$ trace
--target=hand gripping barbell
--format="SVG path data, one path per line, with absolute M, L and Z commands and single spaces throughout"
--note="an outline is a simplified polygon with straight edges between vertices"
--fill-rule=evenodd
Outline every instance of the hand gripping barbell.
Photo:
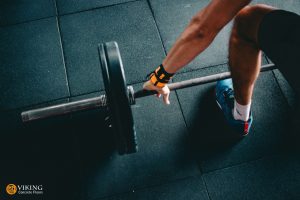
M 135 104 L 135 99 L 155 94 L 155 91 L 140 90 L 135 93 L 132 86 L 127 86 L 122 62 L 118 46 L 116 42 L 107 42 L 109 43 L 100 44 L 98 48 L 104 83 L 106 94 L 100 96 L 72 102 L 59 104 L 47 107 L 25 111 L 21 113 L 22 121 L 26 122 L 72 113 L 79 111 L 99 108 L 104 107 L 108 109 L 112 121 L 111 123 L 116 140 L 119 154 L 127 154 L 137 152 L 137 147 L 136 132 L 133 119 L 132 111 L 130 106 Z M 221 80 L 231 77 L 230 72 L 221 73 L 173 83 L 167 85 L 171 91 L 204 84 Z M 275 69 L 274 63 L 261 66 L 261 71 L 266 71 Z

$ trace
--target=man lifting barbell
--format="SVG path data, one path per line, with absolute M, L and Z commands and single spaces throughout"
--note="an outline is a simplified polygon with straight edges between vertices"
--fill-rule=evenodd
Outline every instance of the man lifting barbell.
M 299 67 L 296 60 L 300 55 L 300 16 L 294 13 L 278 9 L 265 5 L 260 4 L 252 6 L 246 6 L 251 0 L 212 0 L 205 8 L 197 13 L 192 19 L 190 23 L 178 39 L 160 66 L 156 70 L 149 74 L 149 80 L 142 86 L 147 90 L 156 90 L 159 94 L 156 96 L 162 96 L 165 103 L 170 105 L 169 96 L 170 91 L 167 84 L 175 73 L 190 62 L 198 55 L 207 48 L 221 29 L 231 20 L 235 17 L 234 23 L 229 43 L 229 63 L 232 79 L 223 80 L 218 82 L 216 86 L 216 100 L 230 126 L 243 136 L 248 134 L 253 120 L 251 109 L 251 100 L 255 82 L 259 74 L 261 63 L 261 49 L 274 62 L 276 66 L 283 74 L 298 95 L 300 94 Z

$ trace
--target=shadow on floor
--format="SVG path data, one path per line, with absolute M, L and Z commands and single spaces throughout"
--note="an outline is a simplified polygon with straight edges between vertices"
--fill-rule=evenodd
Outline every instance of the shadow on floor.
M 222 112 L 217 105 L 215 101 L 214 87 L 212 86 L 205 92 L 207 93 L 201 96 L 198 101 L 199 102 L 196 113 L 193 117 L 192 123 L 189 126 L 190 138 L 192 145 L 193 150 L 196 157 L 200 162 L 208 159 L 226 151 L 227 150 L 232 148 L 236 144 L 244 138 L 241 137 L 228 126 L 226 122 Z M 283 121 L 279 121 L 278 123 L 286 124 L 286 128 L 284 132 L 282 132 L 281 144 L 279 147 L 279 151 L 288 153 L 295 152 L 295 151 L 300 152 L 300 133 L 299 124 L 300 122 L 299 117 L 297 118 L 292 110 L 290 110 L 288 115 L 289 117 Z
M 104 123 L 105 113 L 97 111 L 88 111 L 71 116 L 57 117 L 54 119 L 43 120 L 32 123 L 19 126 L 14 129 L 9 129 L 2 133 L 0 142 L 1 156 L 1 161 L 2 165 L 0 168 L 1 186 L 9 183 L 22 184 L 42 184 L 46 190 L 43 199 L 79 199 L 82 194 L 80 188 L 81 188 L 82 170 L 83 164 L 87 166 L 103 162 L 115 151 L 114 142 L 112 137 L 112 133 Z M 72 192 L 64 192 L 66 191 L 74 191 Z
M 193 116 L 193 120 L 189 128 L 190 136 L 193 148 L 197 156 L 200 160 L 204 160 L 213 156 L 225 150 L 230 148 L 239 141 L 242 139 L 238 136 L 239 135 L 230 129 L 230 127 L 226 123 L 222 112 L 217 106 L 215 101 L 214 90 L 215 87 L 212 87 L 208 89 L 206 94 L 202 95 L 202 97 L 199 101 L 198 111 L 196 116 Z

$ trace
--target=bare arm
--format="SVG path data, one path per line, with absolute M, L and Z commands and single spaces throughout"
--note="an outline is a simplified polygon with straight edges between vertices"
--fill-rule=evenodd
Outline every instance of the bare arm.
M 221 29 L 244 7 L 252 0 L 212 0 L 205 8 L 197 13 L 193 18 L 188 26 L 177 40 L 164 60 L 163 63 L 165 70 L 170 73 L 174 73 L 190 62 L 198 55 L 207 48 Z

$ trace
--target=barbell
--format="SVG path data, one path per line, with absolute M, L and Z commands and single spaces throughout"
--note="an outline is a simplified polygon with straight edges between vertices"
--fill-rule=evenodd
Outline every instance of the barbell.
M 117 42 L 108 42 L 99 45 L 98 50 L 102 72 L 105 89 L 105 94 L 96 97 L 65 103 L 55 105 L 47 107 L 39 108 L 22 112 L 21 115 L 23 123 L 56 116 L 68 114 L 84 110 L 105 108 L 110 112 L 108 112 L 111 119 L 111 124 L 115 138 L 119 154 L 127 154 L 137 152 L 137 141 L 136 132 L 134 124 L 131 106 L 135 104 L 135 99 L 155 94 L 155 91 L 141 90 L 134 92 L 133 87 L 131 86 L 127 86 L 122 62 Z M 204 84 L 226 79 L 231 77 L 230 72 L 225 72 L 216 74 L 178 82 L 167 84 L 171 91 Z M 261 71 L 266 71 L 276 69 L 275 64 L 268 64 L 261 67 Z

